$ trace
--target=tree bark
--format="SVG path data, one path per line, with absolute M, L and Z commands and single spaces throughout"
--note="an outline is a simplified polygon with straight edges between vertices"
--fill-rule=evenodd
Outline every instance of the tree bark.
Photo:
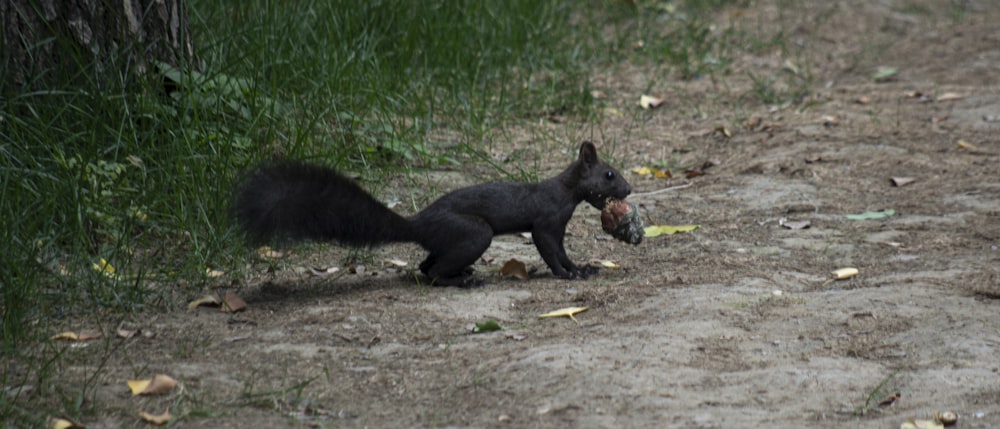
M 3 77 L 4 93 L 30 89 L 49 89 L 53 84 L 77 81 L 91 81 L 101 88 L 114 81 L 128 83 L 154 69 L 157 61 L 174 66 L 189 66 L 195 63 L 189 28 L 185 0 L 0 0 L 0 16 L 3 20 L 2 43 L 0 54 L 0 73 Z

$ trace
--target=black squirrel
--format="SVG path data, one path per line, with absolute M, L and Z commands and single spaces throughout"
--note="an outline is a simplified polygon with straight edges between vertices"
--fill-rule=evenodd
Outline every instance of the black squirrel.
M 237 190 L 233 210 L 238 223 L 251 236 L 258 239 L 281 237 L 339 241 L 346 245 L 365 246 L 394 242 L 416 242 L 430 253 L 418 268 L 436 285 L 468 286 L 475 283 L 471 279 L 471 266 L 486 251 L 495 235 L 530 231 L 536 248 L 555 276 L 566 279 L 588 278 L 597 268 L 575 265 L 566 254 L 564 240 L 566 227 L 577 205 L 584 201 L 601 210 L 609 198 L 623 199 L 632 192 L 630 185 L 616 170 L 599 158 L 595 146 L 587 141 L 580 146 L 578 159 L 559 175 L 538 183 L 486 183 L 459 189 L 446 194 L 420 212 L 408 218 L 396 214 L 349 179 L 332 169 L 295 161 L 278 161 L 263 164 L 246 175 Z

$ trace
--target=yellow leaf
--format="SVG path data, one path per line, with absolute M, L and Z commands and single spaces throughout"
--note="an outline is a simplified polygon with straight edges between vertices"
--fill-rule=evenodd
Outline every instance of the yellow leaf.
M 846 267 L 848 268 L 843 268 L 832 271 L 831 274 L 835 280 L 840 280 L 847 279 L 855 276 L 859 274 L 859 270 L 856 268 Z
M 131 391 L 134 396 L 142 393 L 151 383 L 151 379 L 149 380 L 128 380 L 127 384 Z
M 644 233 L 645 237 L 654 237 L 662 235 L 669 235 L 677 233 L 689 232 L 694 230 L 700 228 L 700 225 L 683 225 L 679 226 L 659 225 L 655 225 L 644 228 Z
M 620 117 L 624 116 L 622 112 L 619 110 L 613 107 L 608 107 L 604 109 L 604 113 L 608 115 L 619 117 Z
M 206 269 L 206 277 L 211 278 L 216 278 L 221 277 L 225 275 L 225 272 L 222 270 L 207 268 Z
M 152 379 L 146 380 L 128 380 L 127 383 L 133 395 L 153 395 L 166 393 L 173 389 L 177 385 L 177 381 L 167 375 L 157 374 Z
M 901 424 L 900 429 L 943 429 L 944 425 L 938 422 L 931 420 L 918 420 L 910 419 L 910 420 Z
M 74 332 L 62 332 L 51 337 L 52 340 L 65 340 L 76 341 L 79 339 L 78 335 Z
M 656 178 L 671 178 L 673 173 L 668 169 L 666 170 L 655 167 L 642 166 L 640 167 L 635 167 L 630 170 L 632 173 L 641 176 L 647 176 L 651 175 Z
M 220 304 L 220 299 L 217 294 L 212 294 L 203 296 L 189 303 L 188 306 L 189 309 L 193 309 L 197 307 L 207 305 L 212 306 Z
M 54 417 L 49 419 L 49 429 L 83 429 L 85 427 L 67 418 L 61 417 L 56 418 Z
M 140 418 L 149 423 L 157 425 L 161 425 L 166 423 L 173 417 L 167 408 L 163 413 L 159 415 L 155 415 L 142 411 L 139 412 Z
M 98 263 L 94 263 L 92 266 L 93 270 L 109 278 L 114 279 L 118 279 L 115 268 L 103 258 L 101 258 Z
M 82 341 L 87 341 L 99 338 L 102 336 L 99 332 L 89 331 L 82 331 L 78 333 L 66 331 L 55 335 L 50 339 L 55 340 Z
M 598 267 L 606 268 L 611 269 L 620 269 L 621 266 L 612 261 L 608 260 L 603 260 L 595 259 L 590 261 L 590 265 Z
M 257 249 L 256 248 L 256 253 L 259 258 L 264 259 L 276 259 L 284 257 L 284 253 L 279 251 L 275 251 L 268 246 L 263 246 Z
M 540 315 L 539 314 L 539 318 L 565 317 L 569 317 L 569 318 L 578 324 L 580 323 L 574 317 L 575 314 L 583 312 L 588 310 L 588 307 L 568 307 Z
M 979 149 L 974 145 L 962 139 L 961 139 L 956 142 L 956 144 L 957 148 L 971 151 L 975 151 Z
M 638 175 L 644 176 L 652 174 L 652 169 L 648 167 L 644 166 L 640 167 L 636 167 L 631 169 L 630 171 L 635 174 Z
M 639 103 L 643 109 L 651 109 L 659 107 L 663 104 L 665 100 L 663 98 L 645 95 L 641 95 Z

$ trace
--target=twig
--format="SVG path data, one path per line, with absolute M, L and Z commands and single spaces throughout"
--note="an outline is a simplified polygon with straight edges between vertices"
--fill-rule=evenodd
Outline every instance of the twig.
M 659 194 L 677 190 L 685 188 L 692 186 L 693 182 L 689 182 L 682 185 L 678 185 L 665 188 L 654 191 L 639 193 L 631 194 L 630 197 L 634 199 L 635 198 L 640 198 L 647 197 Z

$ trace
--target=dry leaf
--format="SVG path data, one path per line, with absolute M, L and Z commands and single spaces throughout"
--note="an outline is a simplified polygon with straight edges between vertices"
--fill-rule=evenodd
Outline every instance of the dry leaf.
M 136 336 L 141 332 L 138 330 L 118 329 L 116 332 L 117 336 L 123 339 L 128 339 Z
M 207 268 L 206 268 L 206 276 L 209 278 L 215 278 L 222 277 L 226 273 L 222 270 Z
M 223 296 L 220 303 L 220 311 L 228 313 L 237 313 L 246 310 L 247 306 L 246 302 L 243 299 L 233 292 L 227 291 Z
M 914 178 L 906 177 L 892 177 L 891 180 L 892 184 L 897 187 L 901 187 L 911 183 L 915 181 L 915 179 Z
M 603 109 L 603 112 L 607 115 L 618 117 L 621 117 L 625 115 L 618 109 L 613 107 L 607 107 Z
M 316 276 L 322 277 L 338 272 L 340 269 L 337 267 L 324 268 L 320 268 L 310 267 L 309 270 L 310 273 Z
M 779 221 L 779 225 L 785 228 L 793 230 L 797 230 L 809 228 L 811 226 L 811 222 L 807 220 L 794 221 L 790 221 L 782 217 Z
M 859 270 L 856 268 L 847 267 L 849 268 L 842 268 L 832 271 L 831 274 L 835 280 L 842 280 L 850 278 L 855 276 L 859 274 Z
M 217 294 L 212 294 L 203 296 L 189 303 L 188 306 L 189 309 L 193 309 L 200 306 L 215 306 L 220 304 L 220 300 Z
M 644 109 L 653 109 L 659 107 L 664 104 L 665 100 L 663 98 L 645 95 L 642 95 L 640 98 L 639 105 Z
M 159 415 L 155 415 L 142 411 L 139 412 L 139 417 L 146 422 L 157 425 L 162 425 L 168 422 L 172 417 L 172 416 L 168 409 Z
M 655 178 L 664 179 L 673 177 L 670 170 L 665 170 L 655 167 L 641 166 L 643 167 L 636 167 L 629 170 L 634 174 L 642 176 L 652 176 Z
M 592 90 L 590 93 L 592 98 L 595 99 L 602 99 L 607 98 L 607 94 L 602 91 L 598 90 Z
M 262 246 L 256 250 L 256 255 L 262 259 L 274 259 L 281 258 L 285 255 L 283 252 L 273 250 L 268 246 Z
M 120 276 L 116 272 L 115 267 L 109 263 L 103 258 L 101 258 L 98 263 L 94 263 L 92 266 L 93 270 L 111 279 L 120 279 Z
M 959 139 L 956 143 L 957 148 L 959 149 L 971 151 L 977 151 L 978 149 L 979 148 L 963 139 Z
M 947 92 L 942 94 L 935 99 L 938 101 L 953 101 L 962 99 L 967 96 L 952 92 Z
M 872 101 L 871 97 L 867 96 L 859 96 L 855 101 L 855 103 L 859 104 L 864 105 L 870 104 Z
M 732 136 L 732 132 L 724 126 L 720 126 L 716 128 L 715 127 L 714 131 L 720 133 L 727 138 L 731 138 Z
M 167 375 L 157 374 L 152 379 L 146 380 L 128 380 L 127 383 L 133 395 L 156 395 L 166 393 L 174 389 L 178 385 L 177 381 Z
M 654 226 L 644 227 L 644 233 L 645 237 L 654 237 L 662 235 L 669 235 L 677 233 L 689 232 L 699 228 L 701 225 L 682 225 L 678 226 L 662 225 L 652 225 Z
M 568 307 L 540 315 L 539 314 L 539 318 L 566 317 L 568 317 L 579 325 L 579 321 L 575 319 L 574 315 L 588 310 L 588 307 Z
M 94 331 L 82 331 L 78 333 L 66 331 L 55 335 L 50 339 L 55 340 L 59 340 L 78 341 L 80 342 L 93 340 L 101 337 L 101 333 Z
M 901 396 L 901 392 L 895 392 L 882 398 L 877 404 L 877 405 L 881 407 L 885 407 L 891 405 L 897 401 Z
M 408 262 L 398 259 L 389 259 L 387 262 L 391 265 L 396 267 L 399 268 L 406 267 L 408 264 Z
M 48 419 L 48 427 L 51 429 L 84 429 L 84 426 L 70 419 L 63 417 L 53 417 Z
M 825 115 L 821 117 L 821 121 L 822 125 L 827 127 L 836 126 L 840 125 L 840 120 L 837 116 Z
M 502 277 L 513 277 L 522 280 L 528 280 L 530 276 L 527 271 L 526 267 L 524 263 L 515 259 L 510 259 L 500 268 L 499 273 Z
M 932 420 L 919 420 L 911 419 L 901 425 L 899 429 L 942 429 L 945 427 L 942 423 Z
M 604 268 L 615 269 L 620 269 L 621 266 L 609 260 L 592 259 L 588 262 L 591 266 Z
M 957 413 L 950 411 L 944 411 L 942 412 L 936 412 L 934 415 L 934 419 L 939 422 L 944 426 L 951 426 L 957 423 L 959 417 Z

